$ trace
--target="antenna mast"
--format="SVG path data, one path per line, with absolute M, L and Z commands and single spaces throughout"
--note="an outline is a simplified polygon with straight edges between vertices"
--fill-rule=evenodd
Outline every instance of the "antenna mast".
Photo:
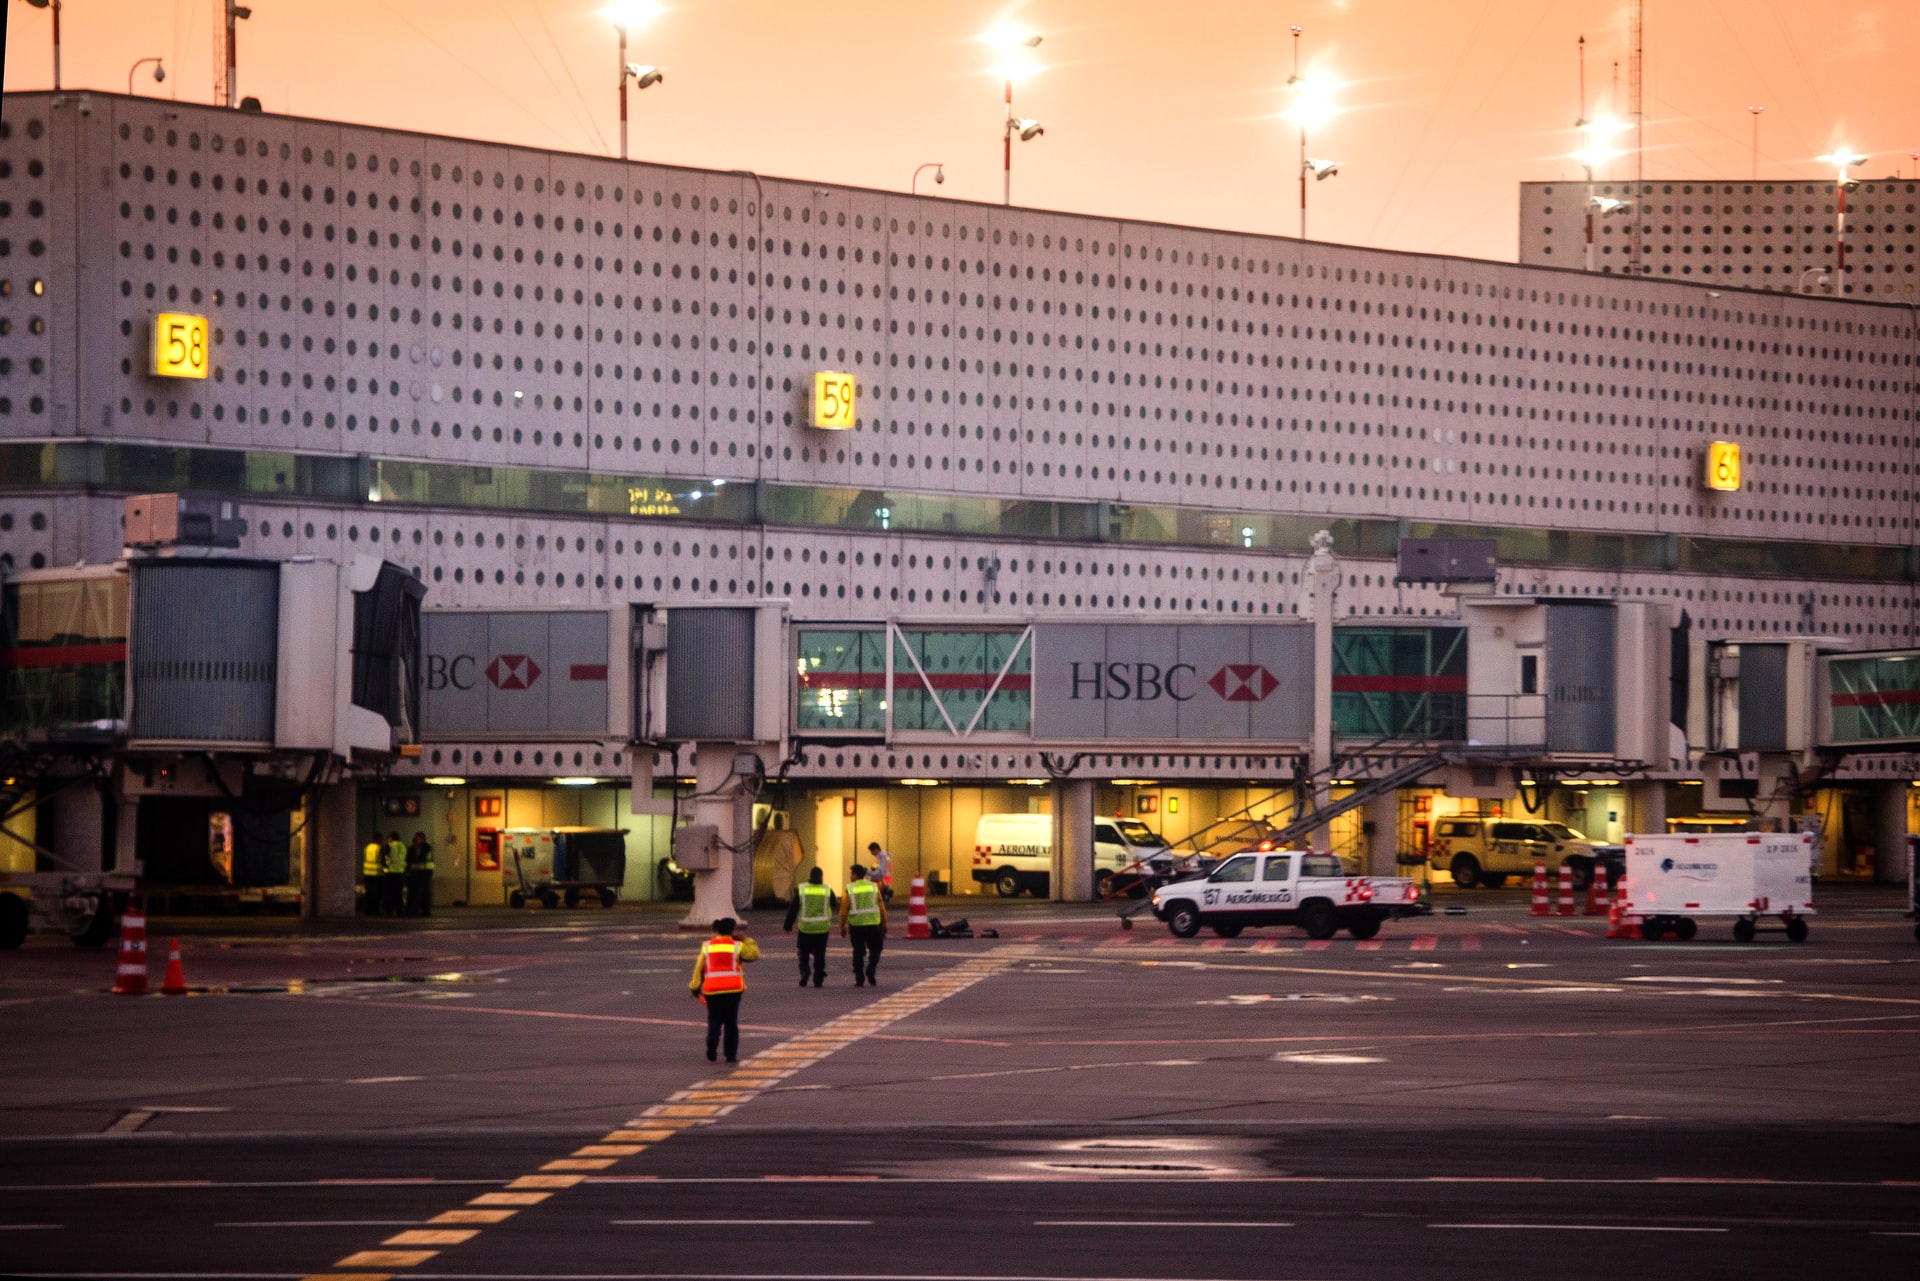
M 1630 251 L 1632 271 L 1636 274 L 1644 274 L 1642 237 L 1644 206 L 1644 16 L 1645 0 L 1630 0 L 1630 52 L 1629 93 L 1631 101 L 1631 118 L 1634 136 L 1632 230 Z

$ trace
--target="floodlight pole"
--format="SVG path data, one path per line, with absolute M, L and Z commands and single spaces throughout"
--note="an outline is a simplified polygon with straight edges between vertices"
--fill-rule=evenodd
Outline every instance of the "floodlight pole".
M 1308 171 L 1307 132 L 1304 110 L 1299 123 L 1299 238 L 1304 242 L 1307 238 Z M 1300 39 L 1303 29 L 1298 25 L 1292 25 L 1291 30 L 1293 46 L 1293 74 L 1289 84 L 1299 85 L 1300 77 Z
M 1003 206 L 1011 206 L 1011 167 L 1012 143 L 1015 130 L 1015 119 L 1013 111 L 1013 82 L 1010 75 L 1005 79 L 1005 123 L 1003 131 Z
M 628 109 L 627 30 L 624 24 L 617 24 L 616 28 L 618 35 L 619 96 L 619 158 L 624 161 L 628 159 Z

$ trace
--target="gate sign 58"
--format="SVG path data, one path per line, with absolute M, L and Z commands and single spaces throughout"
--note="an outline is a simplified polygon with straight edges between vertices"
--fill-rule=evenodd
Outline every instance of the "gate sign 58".
M 817 428 L 839 430 L 853 429 L 855 419 L 855 380 L 853 374 L 834 371 L 817 371 L 814 377 L 812 425 Z
M 154 318 L 151 371 L 155 376 L 181 378 L 204 379 L 208 376 L 209 361 L 208 340 L 208 322 L 205 317 L 192 314 L 160 312 Z

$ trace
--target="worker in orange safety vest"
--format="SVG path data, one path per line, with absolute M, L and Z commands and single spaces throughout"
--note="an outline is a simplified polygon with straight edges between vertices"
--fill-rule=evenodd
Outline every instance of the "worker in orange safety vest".
M 758 959 L 758 945 L 750 938 L 735 939 L 736 923 L 732 917 L 714 921 L 714 937 L 703 944 L 692 975 L 689 993 L 706 1004 L 708 1017 L 706 1052 L 709 1061 L 715 1060 L 724 1040 L 724 1052 L 728 1063 L 737 1062 L 739 1039 L 738 1014 L 745 987 L 742 963 Z

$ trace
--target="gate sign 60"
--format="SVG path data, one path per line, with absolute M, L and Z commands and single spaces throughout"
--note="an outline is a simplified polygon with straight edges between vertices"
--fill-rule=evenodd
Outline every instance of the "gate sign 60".
M 1706 487 L 1713 491 L 1735 492 L 1741 489 L 1741 453 L 1738 442 L 1717 440 L 1710 443 L 1707 459 Z
M 209 367 L 208 322 L 204 316 L 163 312 L 155 315 L 151 372 L 156 376 L 182 378 L 206 379 Z
M 812 423 L 815 428 L 842 430 L 853 428 L 855 419 L 855 380 L 853 374 L 834 371 L 819 371 L 815 373 Z

